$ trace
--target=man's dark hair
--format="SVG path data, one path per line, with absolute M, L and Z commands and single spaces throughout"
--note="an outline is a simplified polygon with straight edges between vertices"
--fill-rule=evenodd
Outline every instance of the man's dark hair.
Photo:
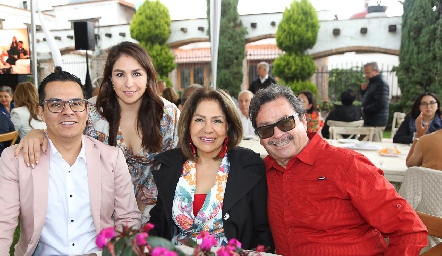
M 45 99 L 45 88 L 48 83 L 53 82 L 59 81 L 62 82 L 66 82 L 70 81 L 74 82 L 78 84 L 82 90 L 83 94 L 83 97 L 86 98 L 86 93 L 85 86 L 82 84 L 80 79 L 76 76 L 65 71 L 63 71 L 56 73 L 52 73 L 43 79 L 43 80 L 38 88 L 39 100 L 39 104 L 42 105 Z
M 340 99 L 343 105 L 352 105 L 355 99 L 356 99 L 356 95 L 354 91 L 350 89 L 346 89 L 348 90 L 343 91 L 340 96 Z
M 295 95 L 291 89 L 287 86 L 278 84 L 273 85 L 266 88 L 258 90 L 254 97 L 252 99 L 249 108 L 249 117 L 252 122 L 253 128 L 256 129 L 257 127 L 256 118 L 261 108 L 261 106 L 269 102 L 271 102 L 279 98 L 285 98 L 293 108 L 299 115 L 300 120 L 306 112 L 304 108 L 301 100 L 297 97 Z
M 23 44 L 23 41 L 19 41 L 17 42 Z
M 54 71 L 55 73 L 63 71 L 61 66 L 55 66 Z

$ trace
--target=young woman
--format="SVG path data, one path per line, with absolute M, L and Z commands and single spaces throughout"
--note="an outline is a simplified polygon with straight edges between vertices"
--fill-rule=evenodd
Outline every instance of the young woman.
M 16 107 L 11 111 L 11 120 L 14 124 L 15 130 L 19 132 L 19 137 L 21 138 L 25 137 L 30 130 L 35 129 L 46 129 L 46 124 L 42 120 L 38 114 L 38 93 L 35 85 L 29 82 L 25 82 L 17 85 L 13 96 Z
M 237 238 L 242 244 L 242 248 L 247 249 L 255 248 L 259 245 L 269 246 L 272 252 L 274 247 L 267 217 L 267 186 L 264 162 L 255 152 L 238 146 L 242 138 L 242 126 L 238 112 L 234 103 L 225 91 L 202 88 L 195 91 L 187 100 L 183 107 L 182 114 L 179 121 L 179 148 L 159 154 L 154 158 L 161 164 L 158 170 L 153 171 L 159 194 L 157 203 L 151 211 L 150 223 L 154 224 L 154 228 L 151 233 L 171 240 L 176 243 L 183 239 L 188 238 L 197 241 L 198 234 L 202 231 L 207 231 L 214 235 L 219 245 L 226 245 L 231 238 Z
M 143 223 L 148 220 L 148 212 L 155 205 L 157 198 L 157 190 L 150 170 L 154 164 L 154 156 L 159 153 L 176 147 L 178 142 L 177 126 L 179 115 L 179 111 L 175 105 L 167 101 L 163 101 L 155 92 L 156 80 L 156 72 L 151 59 L 147 52 L 140 46 L 131 42 L 122 42 L 109 49 L 103 75 L 104 79 L 101 84 L 99 93 L 96 99 L 92 97 L 89 112 L 88 123 L 85 134 L 111 145 L 119 147 L 124 153 L 134 185 L 135 193 L 139 209 L 144 213 Z M 26 163 L 36 164 L 34 160 L 38 160 L 38 153 L 34 156 L 34 148 L 42 143 L 44 153 L 48 147 L 41 129 L 34 138 L 21 143 L 28 149 L 30 158 L 25 159 Z
M 411 110 L 406 116 L 404 120 L 401 124 L 393 138 L 393 142 L 396 143 L 409 144 L 413 143 L 413 138 L 419 138 L 425 134 L 429 134 L 442 128 L 442 121 L 440 115 L 440 103 L 439 99 L 436 94 L 430 92 L 426 92 L 419 95 L 415 100 Z M 421 124 L 417 128 L 418 119 Z M 421 118 L 418 117 L 421 115 Z
M 302 100 L 303 101 L 303 105 L 306 111 L 307 125 L 307 132 L 320 132 L 323 126 L 324 126 L 324 122 L 317 111 L 317 105 L 316 100 L 313 94 L 309 91 L 302 91 L 298 94 L 298 98 Z

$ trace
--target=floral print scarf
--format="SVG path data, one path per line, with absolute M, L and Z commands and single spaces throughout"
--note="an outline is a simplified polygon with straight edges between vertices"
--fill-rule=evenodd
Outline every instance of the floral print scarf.
M 202 231 L 207 231 L 211 234 L 215 235 L 219 245 L 227 245 L 227 238 L 225 237 L 222 218 L 222 209 L 225 189 L 230 167 L 230 163 L 226 154 L 223 158 L 216 177 L 216 182 L 207 195 L 202 207 L 195 217 L 193 213 L 193 204 L 196 187 L 196 163 L 188 159 L 184 164 L 181 175 L 177 184 L 174 197 L 172 211 L 172 217 L 179 230 L 179 234 L 171 240 L 177 245 L 181 239 L 188 237 L 197 242 L 197 236 Z

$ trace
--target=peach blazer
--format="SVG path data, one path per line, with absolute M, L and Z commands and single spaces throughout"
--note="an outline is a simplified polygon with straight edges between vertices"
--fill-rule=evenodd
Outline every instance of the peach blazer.
M 12 242 L 14 231 L 18 223 L 18 217 L 20 217 L 20 238 L 15 248 L 15 255 L 32 255 L 38 243 L 45 222 L 48 200 L 49 166 L 49 156 L 40 152 L 41 157 L 38 165 L 33 169 L 26 166 L 21 152 L 18 159 L 14 159 L 15 145 L 4 150 L 0 159 L 0 256 L 9 256 L 9 249 Z M 137 206 L 134 194 L 133 185 L 123 153 L 119 148 L 106 145 L 88 136 L 84 136 L 89 188 L 92 216 L 97 234 L 101 229 L 113 226 L 118 228 L 124 225 L 140 227 L 141 214 Z

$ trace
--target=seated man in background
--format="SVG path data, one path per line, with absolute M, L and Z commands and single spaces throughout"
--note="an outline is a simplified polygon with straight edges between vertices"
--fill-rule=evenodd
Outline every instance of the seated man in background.
M 330 112 L 325 121 L 324 126 L 322 130 L 322 137 L 328 139 L 329 137 L 329 127 L 326 122 L 329 120 L 349 122 L 361 120 L 362 116 L 360 107 L 353 105 L 353 103 L 356 98 L 355 92 L 350 89 L 345 90 L 347 91 L 342 92 L 340 96 L 340 100 L 342 104 L 341 106 L 335 106 Z
M 15 255 L 78 255 L 98 251 L 95 241 L 97 235 L 103 228 L 112 227 L 120 228 L 124 225 L 140 227 L 141 215 L 136 203 L 132 182 L 124 156 L 120 149 L 102 143 L 83 134 L 88 116 L 88 105 L 85 99 L 86 91 L 79 78 L 66 72 L 52 73 L 39 85 L 39 112 L 47 126 L 47 135 L 49 142 L 49 149 L 47 154 L 40 153 L 40 162 L 33 170 L 24 163 L 22 151 L 16 160 L 14 156 L 15 146 L 5 150 L 0 160 L 0 255 L 8 255 L 14 232 L 20 216 L 20 238 L 15 248 Z
M 390 182 L 384 178 L 383 171 L 375 166 L 364 156 L 352 150 L 331 146 L 316 133 L 306 133 L 307 125 L 304 106 L 288 86 L 275 85 L 258 91 L 251 102 L 249 110 L 252 123 L 268 155 L 264 160 L 267 172 L 268 194 L 268 216 L 277 254 L 310 256 L 327 255 L 418 255 L 420 251 L 427 243 L 427 229 L 407 201 L 400 197 Z M 388 245 L 384 237 L 389 239 Z
M 243 129 L 243 133 L 245 136 L 250 135 L 254 135 L 254 130 L 251 122 L 249 118 L 249 108 L 250 102 L 253 97 L 253 93 L 251 91 L 247 90 L 242 90 L 238 95 L 238 103 L 240 111 L 240 116 Z

